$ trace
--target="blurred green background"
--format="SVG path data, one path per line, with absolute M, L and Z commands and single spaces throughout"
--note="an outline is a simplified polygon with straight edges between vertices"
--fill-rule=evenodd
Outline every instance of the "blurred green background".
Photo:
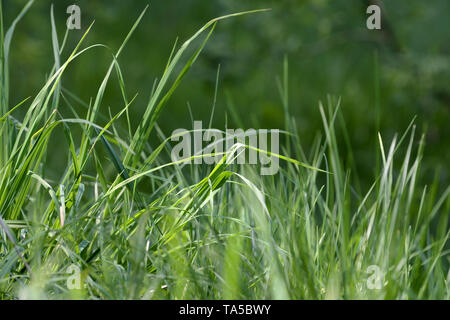
M 192 128 L 187 102 L 191 107 L 194 118 L 208 123 L 211 113 L 217 69 L 220 63 L 220 80 L 213 126 L 222 130 L 227 120 L 229 128 L 240 126 L 230 116 L 229 105 L 232 100 L 244 127 L 284 128 L 283 110 L 276 77 L 282 77 L 284 56 L 289 60 L 289 109 L 296 122 L 302 145 L 306 150 L 322 127 L 318 105 L 320 100 L 326 103 L 328 95 L 342 98 L 341 106 L 348 131 L 359 176 L 371 178 L 374 172 L 377 124 L 377 105 L 380 111 L 379 129 L 387 145 L 396 132 L 402 134 L 416 114 L 418 132 L 427 131 L 423 175 L 425 179 L 433 179 L 433 170 L 439 169 L 441 183 L 447 185 L 449 180 L 450 144 L 448 139 L 450 132 L 450 36 L 450 2 L 446 0 L 420 1 L 308 0 L 218 0 L 142 1 L 98 0 L 70 1 L 53 1 L 59 41 L 63 39 L 67 17 L 66 8 L 73 3 L 80 5 L 82 30 L 72 30 L 61 59 L 66 58 L 91 22 L 96 20 L 85 44 L 102 43 L 116 51 L 137 17 L 148 3 L 150 8 L 119 59 L 124 76 L 128 97 L 140 93 L 131 108 L 132 121 L 135 125 L 146 107 L 153 83 L 162 73 L 176 38 L 182 43 L 210 19 L 233 12 L 262 8 L 273 8 L 268 12 L 240 17 L 220 22 L 205 50 L 173 96 L 158 123 L 168 136 L 174 128 Z M 51 1 L 38 0 L 17 27 L 12 43 L 10 64 L 11 70 L 11 106 L 28 96 L 34 96 L 42 86 L 53 65 L 50 16 Z M 63 76 L 63 86 L 86 101 L 94 97 L 111 60 L 111 53 L 104 49 L 95 49 L 81 56 Z M 113 113 L 123 107 L 119 86 L 114 76 L 109 84 L 102 108 L 107 118 L 109 107 Z M 366 28 L 366 7 L 372 3 L 381 3 L 383 8 L 382 31 L 371 31 Z M 3 4 L 5 22 L 7 27 L 27 1 L 23 0 L 5 0 Z M 56 151 L 52 156 L 56 167 L 61 156 Z M 83 115 L 85 111 L 79 104 L 76 109 Z

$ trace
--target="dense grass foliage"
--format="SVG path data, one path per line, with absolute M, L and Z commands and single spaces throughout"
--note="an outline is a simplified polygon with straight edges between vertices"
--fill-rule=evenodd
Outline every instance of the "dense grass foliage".
M 111 64 L 94 98 L 87 104 L 77 98 L 77 88 L 65 88 L 61 85 L 69 65 L 91 50 L 111 50 L 103 45 L 83 46 L 91 25 L 68 57 L 60 56 L 66 40 L 59 42 L 52 13 L 53 69 L 37 95 L 11 107 L 9 101 L 9 50 L 15 26 L 29 9 L 31 0 L 8 30 L 1 30 L 0 189 L 0 297 L 4 299 L 25 298 L 152 299 L 353 299 L 448 299 L 450 282 L 448 254 L 450 187 L 440 190 L 438 180 L 427 186 L 422 185 L 418 177 L 424 153 L 424 140 L 413 123 L 391 141 L 384 141 L 381 133 L 378 137 L 379 147 L 372 152 L 378 164 L 371 188 L 363 190 L 353 172 L 351 153 L 342 155 L 336 139 L 337 132 L 346 133 L 345 120 L 340 110 L 340 100 L 331 98 L 318 108 L 324 127 L 314 141 L 301 141 L 310 144 L 306 155 L 289 110 L 288 61 L 284 61 L 284 73 L 279 85 L 286 120 L 279 173 L 272 176 L 260 176 L 258 165 L 238 165 L 230 163 L 241 149 L 235 146 L 214 166 L 170 162 L 170 140 L 156 122 L 172 94 L 202 52 L 218 21 L 258 11 L 234 14 L 211 20 L 181 46 L 175 45 L 161 77 L 155 84 L 138 126 L 116 126 L 116 119 L 129 117 L 128 109 L 133 107 L 134 97 L 128 95 L 119 60 L 121 53 L 145 13 L 139 16 L 117 51 L 111 52 Z M 113 81 L 120 86 L 122 94 L 121 112 L 111 114 L 102 102 L 108 83 Z M 57 181 L 47 179 L 48 155 L 57 153 L 66 163 L 65 170 Z M 371 288 L 368 284 L 374 266 L 384 273 L 380 289 Z M 55 148 L 50 139 L 54 134 L 63 134 L 66 142 L 65 148 Z M 71 289 L 69 285 L 77 268 L 80 272 L 80 289 Z M 76 110 L 84 104 L 88 109 L 86 118 L 80 117 Z M 16 118 L 15 111 L 25 110 L 24 118 Z M 62 117 L 61 109 L 72 113 L 73 117 Z M 160 142 L 158 148 L 151 148 L 149 140 Z M 98 120 L 107 117 L 107 124 L 100 127 Z

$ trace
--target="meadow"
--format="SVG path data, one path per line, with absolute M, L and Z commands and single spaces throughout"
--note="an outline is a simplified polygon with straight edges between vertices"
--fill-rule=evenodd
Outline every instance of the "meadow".
M 299 133 L 298 118 L 292 115 L 290 56 L 279 61 L 280 73 L 273 85 L 278 89 L 282 122 L 280 154 L 271 154 L 279 159 L 280 170 L 274 175 L 261 175 L 261 164 L 238 164 L 234 161 L 240 150 L 235 146 L 219 154 L 220 162 L 212 164 L 170 160 L 173 143 L 160 117 L 171 112 L 169 101 L 198 62 L 219 24 L 236 19 L 246 20 L 270 12 L 264 9 L 233 13 L 210 20 L 190 37 L 175 42 L 165 64 L 160 66 L 160 75 L 148 89 L 150 97 L 142 104 L 124 76 L 128 61 L 120 60 L 141 22 L 149 14 L 146 7 L 130 25 L 116 50 L 103 44 L 85 44 L 97 26 L 93 22 L 80 34 L 74 47 L 68 47 L 69 30 L 57 32 L 53 8 L 50 12 L 52 52 L 50 69 L 36 94 L 11 104 L 10 55 L 15 29 L 33 9 L 31 0 L 7 27 L 1 9 L 0 113 L 0 299 L 446 299 L 450 298 L 449 243 L 450 186 L 436 170 L 424 177 L 421 170 L 427 160 L 426 130 L 419 130 L 420 119 L 413 117 L 393 135 L 374 130 L 372 139 L 377 142 L 368 153 L 373 165 L 372 171 L 361 170 L 363 158 L 355 156 L 344 110 L 346 102 L 330 94 L 314 110 L 321 123 L 307 139 Z M 78 61 L 92 51 L 106 51 L 109 61 L 94 96 L 85 102 L 77 88 L 65 86 L 64 77 Z M 216 80 L 208 110 L 211 120 L 217 110 L 220 68 L 212 77 Z M 113 110 L 103 100 L 111 85 L 119 89 L 120 96 Z M 230 120 L 239 125 L 246 119 L 230 103 L 227 112 Z M 185 119 L 185 128 L 193 127 L 193 119 Z M 131 109 L 139 113 L 138 121 L 130 116 Z M 254 127 L 263 128 L 265 124 L 256 123 Z

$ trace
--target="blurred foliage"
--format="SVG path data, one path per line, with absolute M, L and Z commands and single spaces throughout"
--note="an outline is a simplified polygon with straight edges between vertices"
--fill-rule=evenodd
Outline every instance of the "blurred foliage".
M 296 122 L 303 145 L 308 146 L 322 127 L 317 105 L 320 100 L 326 102 L 328 95 L 342 98 L 342 106 L 355 163 L 361 176 L 372 174 L 375 162 L 373 148 L 377 141 L 377 128 L 385 139 L 391 139 L 396 132 L 402 133 L 416 114 L 419 132 L 426 129 L 425 178 L 432 179 L 431 170 L 440 167 L 441 181 L 449 180 L 450 146 L 448 138 L 450 131 L 450 81 L 449 0 L 418 1 L 383 1 L 382 31 L 371 31 L 366 28 L 366 8 L 371 3 L 381 1 L 347 0 L 241 0 L 123 1 L 117 0 L 54 1 L 56 20 L 61 43 L 64 34 L 68 5 L 75 3 L 80 6 L 82 14 L 82 30 L 71 31 L 62 57 L 66 58 L 93 19 L 96 23 L 88 37 L 88 43 L 102 43 L 116 50 L 141 10 L 149 3 L 150 9 L 119 60 L 124 76 L 128 96 L 140 93 L 130 111 L 136 123 L 147 103 L 153 83 L 161 75 L 177 36 L 179 45 L 191 35 L 204 23 L 214 17 L 234 12 L 260 8 L 273 8 L 268 12 L 238 18 L 220 23 L 206 49 L 174 95 L 158 123 L 167 135 L 175 128 L 191 126 L 188 101 L 195 119 L 207 122 L 211 114 L 217 68 L 220 63 L 220 79 L 217 104 L 213 125 L 218 128 L 238 126 L 229 115 L 229 103 L 233 103 L 245 127 L 280 128 L 284 126 L 283 110 L 276 79 L 282 76 L 284 55 L 289 58 L 289 109 Z M 50 18 L 51 1 L 39 0 L 17 27 L 11 50 L 11 105 L 37 92 L 53 64 Z M 82 56 L 64 75 L 63 86 L 87 102 L 94 96 L 111 60 L 111 51 L 96 49 Z M 122 107 L 119 86 L 111 80 L 103 107 L 105 117 Z M 7 0 L 3 2 L 6 25 L 10 24 L 26 0 Z M 82 116 L 86 110 L 76 105 Z M 379 108 L 379 129 L 377 123 L 377 108 Z M 57 162 L 60 155 L 51 155 Z

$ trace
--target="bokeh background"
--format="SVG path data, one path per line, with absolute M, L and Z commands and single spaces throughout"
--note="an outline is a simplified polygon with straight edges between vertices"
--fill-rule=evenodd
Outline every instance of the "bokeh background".
M 341 106 L 352 147 L 353 156 L 360 178 L 373 179 L 378 129 L 388 144 L 396 132 L 402 134 L 415 115 L 418 132 L 426 131 L 426 151 L 422 173 L 425 180 L 433 180 L 437 168 L 441 183 L 449 185 L 450 140 L 450 20 L 448 16 L 450 5 L 448 0 L 419 1 L 317 0 L 179 0 L 151 1 L 129 0 L 98 0 L 70 1 L 53 1 L 59 40 L 63 39 L 67 16 L 66 7 L 74 3 L 80 6 L 82 29 L 71 31 L 62 58 L 66 58 L 91 22 L 96 20 L 85 44 L 102 43 L 116 51 L 145 5 L 150 4 L 150 8 L 119 59 L 125 81 L 128 96 L 140 93 L 130 110 L 133 124 L 137 123 L 145 110 L 154 80 L 161 76 L 175 40 L 180 44 L 212 18 L 234 12 L 263 8 L 273 8 L 268 12 L 240 17 L 220 22 L 205 50 L 169 102 L 158 123 L 167 135 L 175 128 L 192 128 L 188 102 L 194 118 L 208 123 L 211 113 L 217 70 L 220 63 L 219 87 L 213 127 L 223 129 L 227 120 L 229 127 L 284 128 L 284 115 L 276 77 L 282 77 L 284 57 L 289 61 L 289 106 L 291 114 L 295 119 L 303 146 L 306 150 L 322 127 L 318 105 L 319 101 L 326 103 L 328 95 L 342 98 Z M 17 27 L 12 43 L 10 64 L 11 72 L 11 105 L 28 96 L 34 96 L 42 86 L 53 65 L 50 16 L 51 1 L 38 0 Z M 68 69 L 63 78 L 63 86 L 85 101 L 94 97 L 111 60 L 111 53 L 104 49 L 95 49 L 82 56 Z M 106 121 L 109 107 L 113 113 L 123 107 L 119 86 L 113 76 L 102 106 Z M 373 2 L 383 7 L 382 31 L 371 31 L 366 28 L 366 7 Z M 5 25 L 9 26 L 27 0 L 4 0 L 3 5 Z M 55 168 L 63 155 L 56 153 L 51 154 Z M 239 124 L 230 115 L 231 103 L 238 114 Z M 82 116 L 85 111 L 79 104 L 75 106 Z M 54 144 L 66 143 L 55 138 Z M 343 155 L 348 154 L 343 142 Z

